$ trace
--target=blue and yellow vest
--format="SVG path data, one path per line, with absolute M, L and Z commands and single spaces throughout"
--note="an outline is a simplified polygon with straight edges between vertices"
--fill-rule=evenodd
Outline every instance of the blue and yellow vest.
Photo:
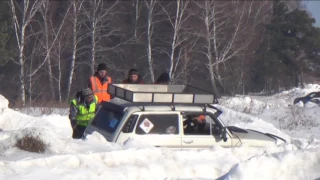
M 87 126 L 90 120 L 94 118 L 95 114 L 96 106 L 98 101 L 98 97 L 96 96 L 94 96 L 94 99 L 91 104 L 90 102 L 89 108 L 86 108 L 84 104 L 80 103 L 79 102 L 78 104 L 76 99 L 74 99 L 70 102 L 73 103 L 77 109 L 78 110 L 78 114 L 76 116 L 77 125 Z

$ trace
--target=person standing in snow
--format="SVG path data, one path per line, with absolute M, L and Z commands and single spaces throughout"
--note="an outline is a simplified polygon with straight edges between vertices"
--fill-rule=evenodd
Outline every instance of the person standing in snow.
M 94 75 L 90 77 L 88 84 L 88 86 L 98 98 L 98 102 L 100 103 L 103 101 L 109 101 L 111 98 L 110 94 L 106 91 L 108 91 L 108 85 L 112 83 L 112 79 L 111 77 L 107 75 L 107 68 L 106 64 L 102 63 L 100 63 L 97 68 L 97 70 L 94 74 Z
M 90 88 L 86 88 L 81 90 L 81 94 L 77 93 L 79 97 L 77 99 L 77 97 L 71 100 L 70 105 L 69 113 L 69 117 L 71 125 L 73 131 L 72 138 L 77 139 L 78 139 L 82 138 L 85 130 L 90 120 L 94 118 L 96 110 L 98 109 L 98 97 L 94 94 Z
M 167 72 L 163 72 L 165 73 L 162 73 L 159 77 L 154 83 L 155 84 L 169 84 L 170 82 L 170 77 L 168 73 Z
M 141 77 L 136 69 L 130 69 L 128 73 L 128 78 L 122 81 L 122 83 L 127 84 L 143 84 L 142 78 Z

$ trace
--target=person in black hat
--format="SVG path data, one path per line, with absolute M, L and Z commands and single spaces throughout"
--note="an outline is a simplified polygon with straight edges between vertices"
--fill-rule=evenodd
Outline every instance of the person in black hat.
M 122 81 L 124 82 L 121 83 L 128 84 L 143 84 L 142 78 L 141 77 L 136 69 L 130 69 L 128 73 L 128 78 Z
M 169 73 L 165 72 L 163 73 L 162 73 L 154 83 L 155 84 L 169 84 L 170 82 L 170 78 Z
M 98 101 L 99 103 L 103 101 L 109 101 L 111 98 L 110 94 L 107 93 L 108 88 L 108 84 L 112 83 L 112 79 L 111 77 L 107 75 L 107 67 L 105 63 L 100 63 L 97 68 L 97 70 L 94 74 L 94 75 L 90 77 L 89 81 L 88 86 L 98 98 Z
M 94 118 L 96 110 L 98 109 L 98 100 L 97 96 L 95 96 L 90 88 L 86 88 L 76 93 L 76 98 L 72 99 L 70 103 L 69 116 L 70 123 L 73 131 L 72 136 L 72 138 L 77 139 L 83 138 L 83 135 L 86 128 L 90 120 Z

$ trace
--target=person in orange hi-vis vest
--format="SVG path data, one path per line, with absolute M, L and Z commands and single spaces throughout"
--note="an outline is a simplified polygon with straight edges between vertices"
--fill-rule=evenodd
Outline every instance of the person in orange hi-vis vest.
M 98 103 L 100 103 L 103 101 L 109 101 L 111 98 L 110 94 L 106 91 L 108 91 L 108 85 L 112 83 L 112 78 L 107 75 L 107 67 L 105 63 L 100 63 L 97 68 L 97 70 L 94 74 L 94 75 L 90 77 L 89 81 L 88 86 L 98 98 Z

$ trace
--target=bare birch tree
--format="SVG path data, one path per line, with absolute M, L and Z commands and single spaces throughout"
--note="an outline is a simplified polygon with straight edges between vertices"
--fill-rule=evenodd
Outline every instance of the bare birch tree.
M 25 86 L 26 88 L 25 77 L 25 57 L 24 53 L 26 44 L 26 30 L 35 15 L 39 10 L 41 6 L 43 1 L 41 0 L 26 0 L 20 1 L 22 5 L 20 8 L 19 1 L 14 0 L 10 0 L 10 6 L 13 18 L 12 17 L 15 30 L 15 33 L 17 41 L 19 55 L 18 56 L 18 61 L 14 61 L 20 66 L 19 80 L 20 82 L 20 96 L 23 107 L 24 106 L 26 102 L 26 91 Z
M 176 1 L 172 1 L 172 5 L 171 3 L 167 6 L 170 7 L 175 7 L 175 13 L 172 15 L 168 9 L 167 7 L 163 7 L 163 9 L 168 18 L 173 30 L 172 37 L 170 37 L 169 43 L 171 44 L 171 48 L 169 52 L 166 54 L 169 56 L 170 62 L 169 75 L 173 82 L 174 82 L 177 77 L 178 79 L 178 74 L 177 69 L 179 66 L 180 61 L 181 62 L 181 55 L 183 48 L 182 49 L 182 44 L 188 40 L 189 40 L 189 38 L 188 34 L 183 32 L 184 31 L 184 27 L 183 26 L 190 16 L 190 15 L 187 11 L 187 6 L 188 8 L 189 1 L 179 0 L 174 0 Z
M 69 3 L 69 6 L 67 10 L 64 15 L 62 22 L 61 22 L 59 27 L 57 28 L 52 27 L 52 35 L 56 40 L 53 45 L 52 51 L 54 58 L 54 64 L 53 64 L 56 68 L 57 73 L 56 71 L 57 76 L 53 76 L 53 78 L 55 81 L 57 85 L 57 90 L 59 103 L 63 101 L 62 93 L 63 95 L 63 87 L 62 89 L 63 81 L 63 77 L 62 73 L 65 69 L 62 68 L 63 61 L 61 58 L 62 54 L 66 51 L 68 44 L 68 40 L 65 39 L 65 38 L 69 32 L 64 31 L 63 32 L 61 28 L 63 24 L 64 25 L 66 20 L 69 15 L 69 13 L 74 4 L 73 3 Z
M 107 21 L 112 21 L 113 10 L 118 3 L 118 0 L 114 1 L 94 0 L 90 0 L 88 1 L 87 1 L 89 7 L 84 8 L 85 12 L 90 24 L 90 26 L 88 27 L 91 40 L 91 56 L 90 60 L 91 74 L 95 73 L 94 72 L 95 62 L 95 58 L 98 50 L 98 43 L 102 40 L 108 37 L 113 35 L 117 31 L 116 28 L 112 27 L 108 27 L 108 25 Z M 100 33 L 101 31 L 106 29 L 111 29 L 107 32 L 109 33 L 104 34 Z
M 213 91 L 217 97 L 221 96 L 219 95 L 216 82 L 221 83 L 221 77 L 219 73 L 219 66 L 221 63 L 223 64 L 227 61 L 238 55 L 249 45 L 250 41 L 249 39 L 244 39 L 246 34 L 247 29 L 244 25 L 246 21 L 245 16 L 245 12 L 248 10 L 246 6 L 237 1 L 227 2 L 220 1 L 214 0 L 208 0 L 204 1 L 194 1 L 198 8 L 196 16 L 202 22 L 206 30 L 197 34 L 205 41 L 204 49 L 197 52 L 204 54 L 207 59 L 207 67 L 209 71 L 210 79 Z M 232 9 L 232 5 L 237 7 Z
M 135 9 L 135 23 L 134 34 L 134 38 L 137 42 L 139 38 L 138 37 L 138 32 L 139 26 L 138 24 L 140 16 L 141 10 L 141 8 L 142 6 L 140 1 L 142 0 L 133 0 L 133 6 Z
M 249 78 L 247 78 L 251 76 L 248 71 L 249 66 L 248 65 L 250 60 L 253 61 L 254 54 L 259 47 L 264 37 L 264 34 L 266 30 L 265 24 L 267 24 L 270 18 L 270 13 L 268 13 L 272 11 L 272 2 L 265 0 L 260 1 L 248 1 L 244 2 L 247 10 L 245 18 L 247 22 L 246 24 L 247 28 L 246 27 L 246 32 L 250 36 L 246 36 L 247 42 L 251 44 L 249 46 L 242 55 L 238 56 L 239 61 L 236 74 L 237 74 L 238 84 L 236 91 L 231 94 L 239 93 L 246 94 L 246 87 L 249 82 Z
M 53 53 L 55 56 L 56 61 L 57 65 L 57 70 L 58 74 L 57 77 L 54 77 L 57 83 L 58 94 L 58 98 L 59 102 L 62 102 L 62 71 L 63 71 L 62 67 L 62 63 L 61 56 L 64 50 L 65 46 L 63 38 L 64 38 L 66 33 L 62 33 L 59 37 L 59 40 L 58 40 L 54 49 L 55 51 Z
M 36 62 L 32 60 L 36 58 L 36 57 L 39 52 L 41 52 L 42 46 L 40 42 L 42 41 L 42 39 L 34 38 L 33 47 L 31 48 L 31 52 L 29 57 L 25 57 L 26 67 L 25 74 L 28 74 L 33 71 L 34 66 L 36 66 Z M 36 95 L 36 92 L 34 92 L 35 87 L 36 89 L 36 84 L 37 80 L 41 77 L 41 75 L 39 76 L 25 76 L 28 77 L 24 80 L 26 80 L 26 84 L 28 84 L 29 85 L 25 87 L 28 95 L 28 99 L 25 101 L 29 100 L 28 101 L 29 106 L 33 106 L 32 105 L 33 96 Z M 27 64 L 28 62 L 28 66 Z
M 55 97 L 54 85 L 53 80 L 53 76 L 51 60 L 51 56 L 50 41 L 51 40 L 50 37 L 51 32 L 49 31 L 50 27 L 51 15 L 49 12 L 50 7 L 50 3 L 49 0 L 43 0 L 43 3 L 40 9 L 40 11 L 42 15 L 44 27 L 44 34 L 45 38 L 44 46 L 47 52 L 47 61 L 46 59 L 47 65 L 49 78 L 49 82 L 50 92 L 51 98 L 49 99 L 54 99 Z
M 154 82 L 155 80 L 154 72 L 153 68 L 154 62 L 153 64 L 152 50 L 153 52 L 152 44 L 152 40 L 153 30 L 155 23 L 156 23 L 154 19 L 155 15 L 155 7 L 157 3 L 157 0 L 145 0 L 145 4 L 148 10 L 147 25 L 147 54 L 148 64 L 150 75 L 151 81 Z
M 78 37 L 79 32 L 78 28 L 79 29 L 81 25 L 79 22 L 78 16 L 80 13 L 82 9 L 82 5 L 84 1 L 84 0 L 71 0 L 73 12 L 72 15 L 72 37 L 72 58 L 70 63 L 70 67 L 69 71 L 70 73 L 68 77 L 67 88 L 66 96 L 66 100 L 68 100 L 70 96 L 71 88 L 72 85 L 75 68 L 76 59 L 78 48 L 78 44 L 82 39 L 82 37 Z
M 35 39 L 38 39 L 42 44 L 44 50 L 46 51 L 42 52 L 38 52 L 36 53 L 44 56 L 44 57 L 40 63 L 35 67 L 31 66 L 32 67 L 29 72 L 27 76 L 30 78 L 28 79 L 33 79 L 32 77 L 36 75 L 45 64 L 48 65 L 45 67 L 47 67 L 46 71 L 49 78 L 49 89 L 51 97 L 50 98 L 51 100 L 55 99 L 55 80 L 58 79 L 54 77 L 54 73 L 52 68 L 55 64 L 51 57 L 52 53 L 52 49 L 57 42 L 62 31 L 62 29 L 68 16 L 69 12 L 71 8 L 71 3 L 69 6 L 66 11 L 64 16 L 60 23 L 57 23 L 58 27 L 53 27 L 52 17 L 51 16 L 50 9 L 51 5 L 49 0 L 43 0 L 39 10 L 42 16 L 43 21 L 39 22 L 39 24 L 42 28 L 42 30 L 43 38 L 39 40 L 39 32 Z

